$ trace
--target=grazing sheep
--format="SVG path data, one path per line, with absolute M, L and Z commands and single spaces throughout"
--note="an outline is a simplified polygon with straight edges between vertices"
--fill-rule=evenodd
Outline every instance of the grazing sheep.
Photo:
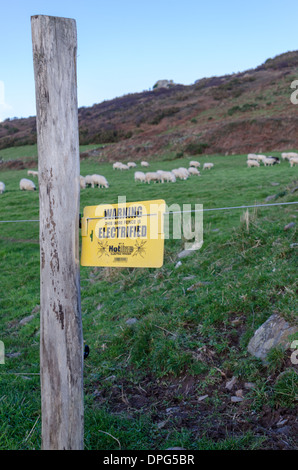
M 186 168 L 182 167 L 181 167 L 178 169 L 184 174 L 185 174 L 186 177 L 189 177 L 190 176 L 188 170 Z
M 280 164 L 280 159 L 277 157 L 271 156 L 266 157 L 274 160 L 276 160 L 274 161 L 278 164 Z
M 81 189 L 85 189 L 86 187 L 86 182 L 84 177 L 80 175 L 80 187 Z
M 290 158 L 295 157 L 293 158 L 298 157 L 298 153 L 294 152 L 285 152 L 281 153 L 281 156 L 283 160 L 290 160 Z
M 188 170 L 189 174 L 192 175 L 196 175 L 200 176 L 200 171 L 196 170 L 198 169 L 194 167 L 189 167 Z
M 215 165 L 212 163 L 204 163 L 203 167 L 203 171 L 205 169 L 209 169 L 209 170 Z
M 91 187 L 98 186 L 99 188 L 102 187 L 109 188 L 109 186 L 108 182 L 104 176 L 96 174 L 93 174 L 92 177 L 93 186 Z
M 298 165 L 298 156 L 296 157 L 291 157 L 289 161 L 290 162 L 290 166 L 293 167 L 294 165 Z
M 119 167 L 123 164 L 120 162 L 115 162 L 113 165 L 113 170 L 118 169 L 119 169 Z
M 174 174 L 170 171 L 158 170 L 157 173 L 158 174 L 160 175 L 160 179 L 162 183 L 167 182 L 176 182 L 176 178 Z
M 141 161 L 141 166 L 144 167 L 148 167 L 149 165 L 149 163 L 145 161 Z
M 176 178 L 174 174 L 170 171 L 165 171 L 163 174 L 164 180 L 167 182 L 174 182 L 172 183 L 176 182 Z
M 161 180 L 161 179 L 160 175 L 156 172 L 149 172 L 145 174 L 145 182 L 149 183 L 148 184 L 152 181 L 155 181 L 160 182 Z
M 184 180 L 188 179 L 189 175 L 190 174 L 186 174 L 185 170 L 184 172 L 181 168 L 177 169 L 173 169 L 172 172 L 178 180 L 179 179 Z
M 247 160 L 256 160 L 258 159 L 258 155 L 250 153 L 247 155 Z
M 28 179 L 24 178 L 20 180 L 20 190 L 36 190 L 36 187 L 33 181 L 32 181 Z
M 257 155 L 257 161 L 260 162 L 264 162 L 264 161 L 267 157 L 264 155 Z
M 145 182 L 145 173 L 143 172 L 138 171 L 134 173 L 134 178 L 135 182 L 139 181 L 140 182 Z
M 137 166 L 135 162 L 128 162 L 127 165 L 129 168 L 133 168 Z
M 120 171 L 125 170 L 129 170 L 130 168 L 128 165 L 121 163 L 120 164 L 118 167 L 118 168 Z
M 28 169 L 27 174 L 32 176 L 34 177 L 38 177 L 38 171 L 30 170 L 29 171 Z
M 190 167 L 197 167 L 195 168 L 200 167 L 200 162 L 195 161 L 191 161 L 189 164 Z
M 0 194 L 2 194 L 5 190 L 5 184 L 4 183 L 0 181 Z
M 250 167 L 254 167 L 252 166 L 259 167 L 260 165 L 260 163 L 258 161 L 254 160 L 247 160 L 247 166 Z
M 265 166 L 271 166 L 278 163 L 280 162 L 275 160 L 277 159 L 270 157 L 266 157 L 263 162 Z
M 92 176 L 90 175 L 86 175 L 85 178 L 85 184 L 86 186 L 90 186 L 94 187 L 93 181 L 92 180 Z

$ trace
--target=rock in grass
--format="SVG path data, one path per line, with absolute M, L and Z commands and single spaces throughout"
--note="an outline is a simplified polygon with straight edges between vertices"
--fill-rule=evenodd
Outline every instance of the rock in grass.
M 125 323 L 129 326 L 133 325 L 133 324 L 137 323 L 138 320 L 135 318 L 131 318 L 127 320 L 126 321 Z
M 234 386 L 237 380 L 237 377 L 233 376 L 231 380 L 230 380 L 226 383 L 225 388 L 229 390 L 233 390 L 232 389 Z
M 243 400 L 243 397 L 233 396 L 231 398 L 231 402 L 235 403 L 240 402 L 244 401 Z
M 297 332 L 298 328 L 295 326 L 290 326 L 283 318 L 276 314 L 274 314 L 268 318 L 268 320 L 256 330 L 254 335 L 248 345 L 248 352 L 254 356 L 262 360 L 263 364 L 267 362 L 267 355 L 272 348 L 281 347 L 285 350 L 290 347 L 289 336 Z
M 295 222 L 290 222 L 290 223 L 284 226 L 284 230 L 289 230 L 289 229 L 294 227 L 295 226 Z
M 277 195 L 271 195 L 265 198 L 265 202 L 268 202 L 276 199 L 277 197 Z
M 24 325 L 28 323 L 34 319 L 34 315 L 30 315 L 26 317 L 25 317 L 21 320 L 20 320 L 19 324 L 22 325 Z
M 194 250 L 185 250 L 181 251 L 178 255 L 178 258 L 181 259 L 186 257 L 189 256 L 194 253 Z

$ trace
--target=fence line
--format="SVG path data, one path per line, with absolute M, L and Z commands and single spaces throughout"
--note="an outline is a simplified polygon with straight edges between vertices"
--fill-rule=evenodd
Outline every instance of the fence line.
M 214 211 L 229 210 L 236 210 L 250 208 L 267 207 L 285 205 L 291 205 L 298 204 L 298 200 L 293 202 L 286 202 L 274 203 L 266 204 L 248 205 L 236 206 L 228 207 L 216 208 L 198 209 L 194 209 L 187 211 L 165 212 L 164 215 L 174 214 L 202 212 Z M 14 223 L 35 222 L 39 222 L 39 219 L 32 219 L 30 220 L 0 220 L 0 223 Z
M 265 207 L 272 206 L 285 205 L 298 204 L 298 200 L 294 202 L 275 203 L 267 204 L 250 205 L 240 206 L 229 207 L 217 208 L 201 209 L 186 211 L 165 213 L 165 215 L 179 213 L 183 213 L 204 212 L 211 211 L 228 210 L 232 210 L 250 208 Z

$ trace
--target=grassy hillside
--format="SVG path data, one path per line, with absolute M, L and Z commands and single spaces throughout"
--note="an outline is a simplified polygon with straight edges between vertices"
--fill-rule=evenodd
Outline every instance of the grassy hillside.
M 144 157 L 167 154 L 174 158 L 178 155 L 226 153 L 235 154 L 250 152 L 280 151 L 298 147 L 297 132 L 297 110 L 290 100 L 292 92 L 291 83 L 298 78 L 298 51 L 293 51 L 271 58 L 256 68 L 227 75 L 203 78 L 188 86 L 175 84 L 168 88 L 160 88 L 127 95 L 79 109 L 80 143 L 85 144 L 110 144 L 102 149 L 101 158 L 107 160 L 125 159 L 128 154 L 139 160 Z M 29 118 L 7 120 L 0 124 L 0 148 L 36 143 L 36 121 L 34 116 Z
M 145 269 L 81 267 L 82 318 L 85 343 L 90 346 L 90 355 L 85 361 L 85 449 L 165 449 L 176 446 L 188 449 L 297 449 L 296 409 L 298 392 L 297 369 L 290 361 L 290 351 L 272 350 L 267 367 L 247 352 L 247 345 L 255 330 L 273 313 L 278 313 L 293 324 L 297 324 L 297 205 L 245 209 L 204 212 L 204 243 L 202 248 L 188 257 L 177 267 L 177 255 L 184 247 L 184 240 L 165 240 L 164 265 L 159 269 Z M 0 449 L 40 449 L 41 425 L 39 370 L 39 259 L 38 222 L 0 223 L 1 288 L 0 301 L 0 339 L 5 345 L 5 364 L 0 365 Z M 111 163 L 98 163 L 97 157 L 81 160 L 81 174 L 99 173 L 105 175 L 111 185 L 109 189 L 88 188 L 81 191 L 81 213 L 85 206 L 103 203 L 115 203 L 120 195 L 126 196 L 127 202 L 164 198 L 167 204 L 202 203 L 205 209 L 263 203 L 267 196 L 276 195 L 274 202 L 297 202 L 298 169 L 283 161 L 274 167 L 246 168 L 246 155 L 222 156 L 195 156 L 201 163 L 208 161 L 214 162 L 214 169 L 175 183 L 146 185 L 134 182 L 132 170 L 125 172 L 113 171 Z M 18 181 L 26 175 L 26 158 L 22 169 L 2 167 L 0 178 L 6 185 L 6 192 L 0 196 L 1 220 L 34 220 L 39 218 L 38 192 L 19 192 Z M 183 156 L 172 162 L 165 153 L 160 160 L 152 159 L 150 169 L 170 169 L 187 165 L 190 159 Z M 36 155 L 33 148 L 1 150 L 0 157 L 7 161 Z M 225 386 L 232 377 L 238 378 L 234 389 L 230 391 Z M 244 399 L 240 402 L 230 401 L 237 391 Z M 280 423 L 285 420 L 288 428 L 282 432 Z M 291 222 L 296 224 L 287 231 L 283 228 Z

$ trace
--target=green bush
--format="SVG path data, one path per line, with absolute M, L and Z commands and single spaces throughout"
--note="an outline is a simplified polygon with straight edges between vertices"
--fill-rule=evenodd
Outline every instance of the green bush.
M 245 103 L 244 105 L 240 106 L 236 105 L 231 108 L 228 109 L 228 115 L 232 115 L 236 112 L 246 112 L 254 109 L 258 107 L 258 104 L 256 103 Z
M 203 153 L 205 149 L 207 149 L 209 145 L 207 143 L 199 142 L 190 142 L 185 148 L 185 152 L 190 155 L 194 155 L 201 154 Z

